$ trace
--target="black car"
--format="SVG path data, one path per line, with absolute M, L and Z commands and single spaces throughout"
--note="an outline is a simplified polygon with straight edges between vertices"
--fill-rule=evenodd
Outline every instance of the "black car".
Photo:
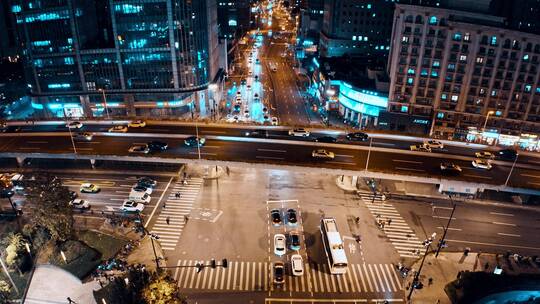
M 498 159 L 499 158 L 503 160 L 512 160 L 512 161 L 516 158 L 518 154 L 516 150 L 510 149 L 504 149 L 497 152 Z
M 268 131 L 266 130 L 254 130 L 252 131 L 247 131 L 245 132 L 245 136 L 259 138 L 267 138 L 268 136 Z
M 199 138 L 195 136 L 190 136 L 184 140 L 185 145 L 190 147 L 194 147 L 198 146 L 200 147 L 204 146 L 205 142 L 205 138 Z
M 440 164 L 440 166 L 441 172 L 445 174 L 458 174 L 462 172 L 462 168 L 459 166 L 453 163 L 449 162 L 444 162 Z
M 152 141 L 147 144 L 148 148 L 152 151 L 164 151 L 168 148 L 168 144 L 164 142 L 158 141 Z
M 241 108 L 241 105 L 239 104 L 235 104 L 233 108 L 235 112 L 240 112 Z
M 289 234 L 290 240 L 290 245 L 289 245 L 291 250 L 300 250 L 300 235 L 296 232 L 292 232 Z
M 296 210 L 292 209 L 288 209 L 287 212 L 287 221 L 289 225 L 296 225 L 297 223 L 297 215 Z
M 77 198 L 78 197 L 78 193 L 74 191 L 69 191 L 69 194 L 70 200 L 73 200 Z
M 242 79 L 241 81 L 241 85 L 245 85 L 246 83 L 246 79 Z
M 281 218 L 281 214 L 279 210 L 275 209 L 270 212 L 272 223 L 277 226 L 281 224 L 282 220 Z
M 318 142 L 330 143 L 334 143 L 338 140 L 334 137 L 330 136 L 324 136 L 316 138 L 317 143 Z
M 274 279 L 274 284 L 283 284 L 284 282 L 284 278 L 285 272 L 284 263 L 282 262 L 275 262 L 273 267 Z
M 350 133 L 346 135 L 346 138 L 351 141 L 367 141 L 369 137 L 368 134 L 361 132 L 356 132 L 354 133 Z
M 140 179 L 139 177 L 138 183 L 137 181 L 138 186 L 146 187 L 146 188 L 150 187 L 154 187 L 157 185 L 157 181 L 154 180 L 148 177 L 141 177 Z

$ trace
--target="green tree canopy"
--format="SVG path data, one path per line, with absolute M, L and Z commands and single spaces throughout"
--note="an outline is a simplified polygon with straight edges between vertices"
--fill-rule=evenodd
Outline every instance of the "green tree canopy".
M 25 191 L 27 195 L 27 199 L 31 204 L 32 209 L 29 213 L 30 223 L 34 231 L 40 228 L 44 229 L 49 233 L 52 240 L 61 242 L 67 240 L 72 236 L 73 224 L 72 208 L 68 204 L 70 200 L 70 193 L 68 188 L 63 185 L 61 180 L 55 176 L 45 174 L 36 176 L 36 178 L 25 182 Z

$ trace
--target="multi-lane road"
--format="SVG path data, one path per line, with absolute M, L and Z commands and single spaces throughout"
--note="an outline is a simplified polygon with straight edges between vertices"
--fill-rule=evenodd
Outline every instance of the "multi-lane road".
M 512 162 L 496 160 L 491 171 L 473 168 L 471 162 L 479 146 L 466 146 L 459 143 L 455 146 L 448 145 L 444 149 L 430 153 L 413 152 L 408 150 L 409 145 L 415 142 L 408 138 L 394 139 L 375 135 L 371 142 L 350 142 L 338 131 L 315 130 L 309 137 L 303 138 L 289 136 L 286 128 L 271 128 L 261 129 L 263 138 L 245 135 L 254 128 L 237 126 L 232 128 L 212 126 L 198 126 L 198 134 L 207 139 L 205 146 L 201 148 L 200 155 L 204 159 L 254 163 L 265 163 L 362 171 L 367 167 L 369 171 L 415 176 L 431 177 L 498 185 L 504 185 L 510 173 L 508 185 L 514 187 L 538 189 L 540 185 L 540 176 L 537 172 L 538 168 L 538 160 L 534 155 L 520 156 L 512 171 Z M 166 125 L 157 123 L 150 123 L 144 128 L 132 128 L 126 133 L 107 133 L 110 125 L 100 124 L 93 125 L 89 124 L 78 130 L 95 133 L 93 140 L 74 142 L 78 155 L 159 157 L 165 159 L 194 159 L 199 157 L 199 150 L 185 146 L 183 142 L 187 136 L 194 135 L 197 131 L 194 125 Z M 0 157 L 9 153 L 18 153 L 39 158 L 38 153 L 66 154 L 73 153 L 73 149 L 69 134 L 63 125 L 49 125 L 47 126 L 26 126 L 18 132 L 8 132 L 1 134 Z M 169 145 L 169 149 L 163 152 L 144 155 L 129 153 L 128 149 L 133 145 L 146 143 L 153 140 L 166 141 Z M 446 176 L 441 173 L 440 163 L 449 160 L 463 168 L 462 174 L 455 176 Z M 336 156 L 334 160 L 317 160 L 311 157 L 312 150 L 321 148 L 334 152 Z M 332 133 L 338 140 L 335 144 L 314 142 L 315 138 Z

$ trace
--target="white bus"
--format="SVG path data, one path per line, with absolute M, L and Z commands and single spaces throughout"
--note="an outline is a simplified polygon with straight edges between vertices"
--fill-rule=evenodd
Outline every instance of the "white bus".
M 328 262 L 329 267 L 331 274 L 345 274 L 347 270 L 348 264 L 343 242 L 337 228 L 337 224 L 335 218 L 322 218 L 321 220 L 320 229 L 323 243 Z

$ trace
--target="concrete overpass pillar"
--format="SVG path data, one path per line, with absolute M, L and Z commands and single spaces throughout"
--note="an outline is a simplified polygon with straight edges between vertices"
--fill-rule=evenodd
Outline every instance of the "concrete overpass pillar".
M 24 157 L 16 157 L 17 162 L 18 166 L 19 167 L 23 167 L 25 159 Z
M 92 167 L 92 169 L 95 169 L 95 164 L 96 160 L 94 159 L 90 159 L 90 163 Z

